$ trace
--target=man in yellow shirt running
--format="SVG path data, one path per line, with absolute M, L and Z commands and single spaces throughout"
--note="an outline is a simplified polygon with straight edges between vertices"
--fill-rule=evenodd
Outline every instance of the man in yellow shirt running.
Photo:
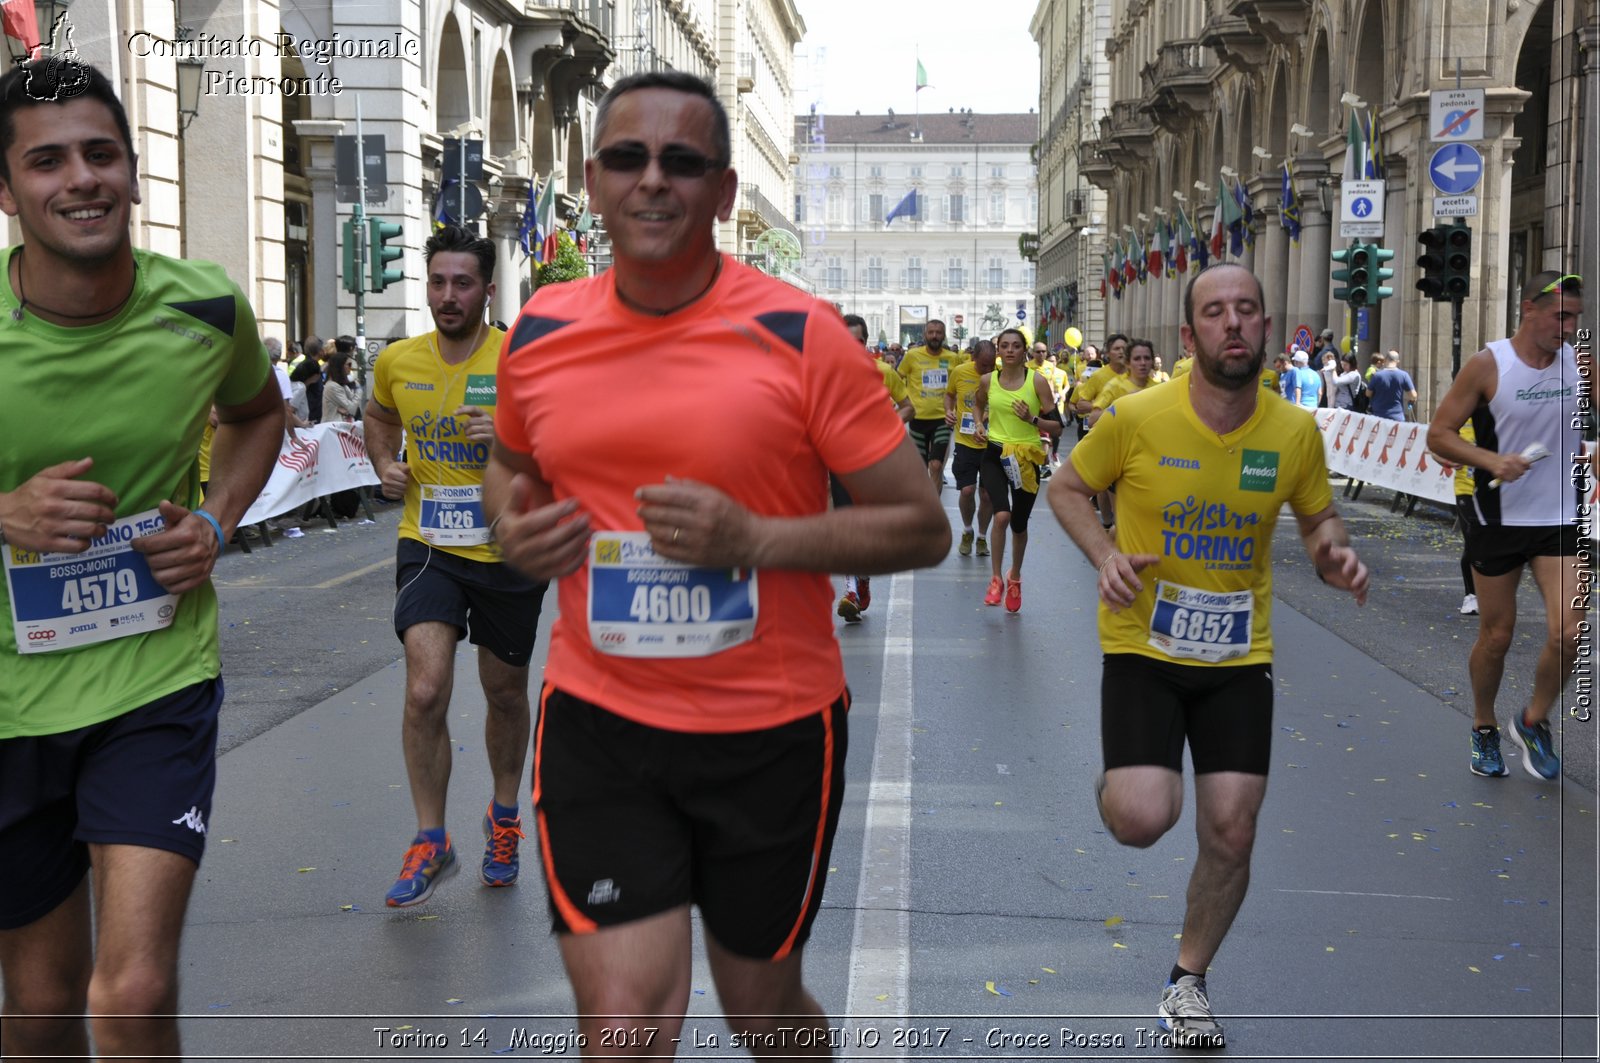
M 943 321 L 933 319 L 925 327 L 923 345 L 912 347 L 899 362 L 898 369 L 910 395 L 913 411 L 909 424 L 911 439 L 926 465 L 936 492 L 942 492 L 944 468 L 952 431 L 945 419 L 944 398 L 950 371 L 969 358 L 964 353 L 945 347 L 946 330 Z

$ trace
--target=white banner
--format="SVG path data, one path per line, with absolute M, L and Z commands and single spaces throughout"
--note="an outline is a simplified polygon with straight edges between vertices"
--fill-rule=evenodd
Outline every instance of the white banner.
M 267 485 L 242 519 L 241 524 L 253 524 L 291 511 L 317 498 L 343 490 L 378 484 L 379 480 L 367 455 L 361 423 L 333 422 L 293 431 L 293 440 L 285 439 Z
M 1338 409 L 1319 409 L 1314 412 L 1322 436 L 1329 470 L 1353 479 L 1439 502 L 1451 509 L 1455 505 L 1454 478 L 1456 467 L 1440 461 L 1426 449 L 1427 423 L 1404 422 Z

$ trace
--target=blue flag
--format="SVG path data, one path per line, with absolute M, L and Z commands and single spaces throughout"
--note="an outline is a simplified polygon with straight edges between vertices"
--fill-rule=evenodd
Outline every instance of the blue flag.
M 1292 242 L 1298 243 L 1302 227 L 1299 209 L 1292 182 L 1292 168 L 1286 160 L 1283 167 L 1280 209 L 1280 223 L 1287 232 Z
M 918 193 L 914 188 L 889 212 L 885 219 L 886 226 L 898 217 L 908 217 L 915 219 L 919 216 Z
M 530 177 L 527 201 L 522 216 L 518 238 L 519 244 L 525 256 L 531 256 L 533 253 L 531 237 L 536 227 L 538 181 Z

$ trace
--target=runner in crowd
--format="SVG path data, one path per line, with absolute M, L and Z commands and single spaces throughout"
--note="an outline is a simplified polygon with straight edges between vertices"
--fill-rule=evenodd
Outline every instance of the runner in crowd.
M 0 253 L 8 411 L 0 426 L 0 546 L 5 573 L 0 612 L 12 619 L 0 636 L 0 840 L 13 861 L 0 887 L 0 978 L 4 983 L 3 1051 L 8 1058 L 88 1058 L 90 1028 L 97 1057 L 176 1058 L 181 1052 L 177 1018 L 180 938 L 190 892 L 210 826 L 221 702 L 217 602 L 210 576 L 227 540 L 267 479 L 285 433 L 285 405 L 246 297 L 218 266 L 134 249 L 128 228 L 140 181 L 128 117 L 104 74 L 68 59 L 17 65 L 0 78 L 0 210 L 16 220 L 23 242 Z M 217 420 L 203 509 L 196 457 L 215 402 Z
M 898 362 L 898 371 L 905 383 L 913 405 L 910 433 L 913 443 L 922 455 L 936 493 L 942 492 L 944 467 L 950 443 L 951 430 L 944 417 L 944 394 L 948 384 L 949 372 L 968 358 L 965 354 L 945 347 L 946 330 L 943 321 L 933 319 L 926 324 L 923 344 L 910 348 Z
M 1164 371 L 1163 364 L 1163 360 L 1161 356 L 1155 355 L 1153 359 L 1153 367 L 1150 376 L 1150 383 L 1155 384 L 1164 383 L 1170 381 L 1173 377 L 1168 372 Z
M 1144 390 L 1152 384 L 1153 367 L 1156 359 L 1152 341 L 1145 339 L 1131 339 L 1127 348 L 1128 373 L 1112 379 L 1097 395 L 1090 418 L 1091 426 L 1097 423 L 1107 409 L 1121 397 Z
M 494 291 L 495 245 L 464 229 L 447 224 L 424 243 L 428 305 L 436 330 L 388 345 L 378 359 L 365 421 L 368 452 L 387 496 L 405 500 L 398 532 L 394 628 L 405 649 L 406 677 L 402 746 L 418 828 L 386 899 L 390 907 L 422 904 L 458 866 L 447 824 L 446 795 L 452 767 L 448 715 L 453 690 L 456 642 L 468 637 L 478 647 L 477 668 L 487 707 L 483 732 L 493 784 L 483 821 L 486 846 L 480 869 L 480 881 L 491 887 L 512 886 L 520 874 L 519 841 L 525 837 L 518 804 L 530 735 L 529 668 L 545 586 L 507 567 L 483 513 L 483 481 L 494 436 L 498 355 L 504 335 L 483 320 Z M 404 431 L 408 460 L 397 460 Z
M 982 378 L 993 370 L 996 356 L 994 341 L 980 338 L 976 344 L 973 359 L 952 370 L 946 393 L 946 420 L 954 429 L 953 475 L 958 491 L 958 506 L 963 528 L 957 549 L 960 556 L 970 556 L 975 550 L 978 557 L 990 556 L 988 533 L 993 512 L 988 494 L 978 489 L 980 469 L 986 446 L 977 439 L 978 419 L 976 398 Z M 977 518 L 976 533 L 973 524 L 974 514 Z
M 900 376 L 893 368 L 875 357 L 870 347 L 866 346 L 868 327 L 864 318 L 855 314 L 846 314 L 844 320 L 847 328 L 865 348 L 874 365 L 879 369 L 892 403 L 903 422 L 909 422 L 911 411 L 908 393 Z M 839 600 L 836 611 L 848 623 L 858 623 L 871 603 L 870 577 L 850 575 L 845 577 L 845 592 Z M 833 503 L 836 508 L 851 505 L 850 497 L 838 477 L 830 474 L 830 485 Z
M 998 334 L 995 343 L 998 359 L 993 370 L 981 378 L 976 395 L 977 424 L 973 438 L 986 445 L 980 467 L 980 481 L 993 509 L 992 577 L 984 601 L 989 606 L 1004 604 L 1008 612 L 1019 612 L 1022 602 L 1021 571 L 1028 541 L 1028 522 L 1040 489 L 1040 467 L 1048 458 L 1041 442 L 1041 432 L 1053 437 L 1062 427 L 1055 410 L 1055 399 L 1049 382 L 1027 364 L 1027 339 L 1019 329 L 1009 328 Z M 1011 567 L 1005 570 L 1006 530 L 1011 530 Z
M 679 71 L 655 71 L 622 78 L 600 103 L 585 172 L 589 194 L 613 241 L 614 266 L 598 276 L 539 289 L 518 317 L 502 354 L 497 438 L 485 485 L 487 507 L 509 561 L 536 579 L 559 579 L 560 611 L 552 635 L 535 744 L 534 795 L 553 920 L 588 1044 L 613 1054 L 658 1055 L 674 1041 L 691 993 L 691 904 L 700 906 L 711 974 L 733 1029 L 746 1035 L 788 1034 L 778 1054 L 827 1054 L 827 1018 L 802 983 L 802 951 L 820 903 L 843 791 L 848 694 L 834 626 L 829 572 L 881 573 L 935 563 L 949 551 L 950 529 L 922 462 L 855 340 L 830 306 L 715 251 L 715 220 L 729 218 L 737 196 L 727 117 L 709 84 Z M 663 410 L 719 410 L 718 417 L 686 416 L 629 462 L 615 461 L 615 426 L 576 396 L 608 394 L 618 375 L 648 375 Z M 855 504 L 830 510 L 824 483 L 828 470 L 838 475 Z M 613 1036 L 631 1024 L 638 1037 Z
M 1199 272 L 1185 289 L 1183 341 L 1195 351 L 1195 369 L 1179 382 L 1123 398 L 1076 449 L 1051 488 L 1051 506 L 1062 525 L 1098 572 L 1099 630 L 1103 652 L 1102 735 L 1105 768 L 1096 785 L 1101 818 L 1122 844 L 1148 848 L 1178 822 L 1183 798 L 1182 761 L 1186 741 L 1194 764 L 1197 848 L 1177 960 L 1158 1003 L 1160 1022 L 1182 1046 L 1223 1047 L 1225 1037 L 1210 1005 L 1205 974 L 1245 897 L 1257 818 L 1265 792 L 1272 736 L 1271 553 L 1274 526 L 1283 503 L 1290 504 L 1319 577 L 1364 602 L 1369 580 L 1332 505 L 1323 447 L 1315 421 L 1266 396 L 1258 382 L 1269 325 L 1258 279 L 1238 264 L 1220 263 Z M 1122 519 L 1114 543 L 1098 525 L 1089 496 L 1118 482 Z M 1233 519 L 1203 523 L 1196 517 L 1223 506 Z
M 1576 457 L 1585 451 L 1579 422 L 1578 367 L 1571 343 L 1581 311 L 1582 279 L 1546 270 L 1531 277 L 1521 290 L 1521 321 L 1513 337 L 1492 341 L 1464 365 L 1429 425 L 1427 447 L 1451 462 L 1475 468 L 1467 539 L 1480 618 L 1479 631 L 1468 661 L 1474 704 L 1470 767 L 1476 774 L 1501 775 L 1496 702 L 1515 625 L 1517 592 L 1524 567 L 1529 568 L 1544 602 L 1546 629 L 1529 699 L 1512 710 L 1510 740 L 1523 751 L 1523 767 L 1538 779 L 1555 779 L 1561 770 L 1549 721 L 1557 697 L 1573 674 L 1581 628 L 1590 621 L 1579 586 L 1586 566 L 1579 556 L 1576 497 L 1571 476 Z M 1470 417 L 1476 441 L 1469 444 L 1457 433 Z M 1378 412 L 1379 373 L 1373 377 L 1374 413 Z M 1537 460 L 1534 447 L 1543 447 L 1550 459 Z
M 1126 354 L 1129 339 L 1123 334 L 1117 333 L 1108 337 L 1104 367 L 1078 388 L 1075 397 L 1075 411 L 1082 418 L 1085 433 L 1094 425 L 1092 413 L 1095 401 L 1101 389 L 1109 385 L 1113 379 L 1127 375 Z M 1103 527 L 1109 529 L 1115 525 L 1115 495 L 1110 489 L 1097 494 L 1096 505 Z

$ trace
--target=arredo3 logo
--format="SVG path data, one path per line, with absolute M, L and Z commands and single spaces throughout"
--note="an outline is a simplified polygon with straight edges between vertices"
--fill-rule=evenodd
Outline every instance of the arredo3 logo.
M 89 85 L 89 73 L 76 48 L 68 12 L 62 12 L 52 24 L 48 39 L 40 50 L 48 54 L 19 60 L 18 65 L 29 73 L 23 89 L 33 99 L 40 102 L 60 102 L 82 94 Z M 58 41 L 66 45 L 58 50 Z

